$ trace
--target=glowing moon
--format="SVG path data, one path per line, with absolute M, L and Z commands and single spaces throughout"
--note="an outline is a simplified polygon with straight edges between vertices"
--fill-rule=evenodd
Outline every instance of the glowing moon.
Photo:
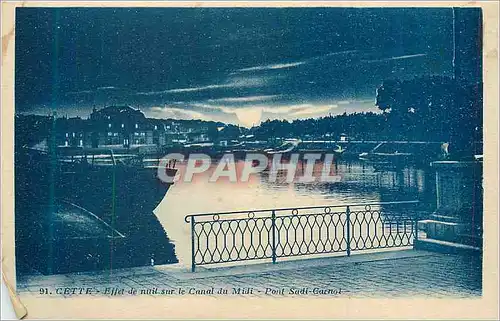
M 262 116 L 262 108 L 256 107 L 251 107 L 249 108 L 239 108 L 235 110 L 235 113 L 239 121 L 245 126 L 249 127 L 260 124 Z

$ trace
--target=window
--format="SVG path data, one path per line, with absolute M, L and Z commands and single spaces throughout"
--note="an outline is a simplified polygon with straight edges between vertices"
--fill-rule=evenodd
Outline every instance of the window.
M 118 134 L 116 131 L 114 134 L 113 132 L 113 136 L 116 136 L 114 137 L 118 136 Z
M 112 133 L 110 132 L 107 133 L 108 136 L 112 136 Z
M 73 139 L 75 136 L 75 132 L 73 132 L 72 135 Z
M 65 136 L 67 139 L 69 137 L 69 133 L 66 133 Z
M 83 140 L 79 140 L 79 146 L 83 146 Z
M 146 133 L 145 132 L 141 132 L 141 136 L 145 136 Z
M 135 128 L 137 129 L 138 128 L 138 124 L 135 124 Z
M 155 125 L 154 128 L 156 131 L 158 129 L 157 125 Z
M 111 128 L 111 123 L 109 123 L 108 126 L 108 128 Z
M 124 124 L 122 122 L 121 127 L 122 128 L 124 128 Z

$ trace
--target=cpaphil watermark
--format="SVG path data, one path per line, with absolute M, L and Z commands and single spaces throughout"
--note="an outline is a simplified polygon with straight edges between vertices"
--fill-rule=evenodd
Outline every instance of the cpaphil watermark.
M 341 180 L 341 176 L 336 173 L 335 154 L 313 153 L 301 154 L 297 153 L 287 154 L 278 154 L 247 153 L 243 159 L 236 159 L 234 154 L 228 153 L 217 159 L 212 159 L 209 155 L 201 153 L 191 154 L 187 157 L 179 153 L 171 153 L 160 159 L 158 170 L 158 176 L 164 183 L 173 183 L 178 181 L 191 182 L 199 175 L 208 176 L 208 182 L 215 182 L 223 180 L 233 183 L 247 182 L 255 175 L 267 176 L 269 182 L 273 183 L 278 181 L 287 183 L 298 182 L 302 183 L 319 182 L 337 182 Z M 182 164 L 183 171 L 171 171 L 172 164 Z

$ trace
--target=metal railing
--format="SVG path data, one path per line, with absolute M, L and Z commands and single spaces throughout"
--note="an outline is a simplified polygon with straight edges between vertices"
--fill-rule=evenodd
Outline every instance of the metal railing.
M 417 236 L 417 213 L 412 205 L 416 205 L 419 201 L 405 201 L 325 206 L 301 207 L 214 213 L 193 214 L 185 217 L 185 221 L 191 225 L 191 268 L 194 273 L 197 265 L 202 265 L 260 259 L 270 259 L 276 264 L 276 258 L 318 254 L 344 252 L 350 257 L 351 251 L 397 247 L 412 246 Z

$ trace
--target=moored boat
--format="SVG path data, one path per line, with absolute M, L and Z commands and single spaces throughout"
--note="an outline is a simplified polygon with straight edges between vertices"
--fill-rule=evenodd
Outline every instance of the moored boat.
M 447 143 L 413 142 L 389 142 L 381 142 L 374 147 L 370 152 L 364 152 L 359 154 L 359 159 L 373 165 L 377 168 L 384 169 L 399 169 L 410 165 L 427 166 L 431 161 L 445 158 L 448 154 L 447 149 L 448 145 Z
M 148 265 L 153 260 L 159 264 L 173 263 L 177 262 L 174 249 L 153 211 L 166 194 L 172 183 L 163 183 L 158 177 L 158 166 L 145 165 L 133 155 L 106 155 L 99 151 L 90 157 L 91 150 L 87 150 L 85 155 L 79 154 L 65 155 L 58 152 L 38 149 L 16 148 L 16 229 L 23 232 L 17 235 L 20 248 L 19 257 L 26 262 L 25 266 L 35 267 L 41 273 L 61 273 L 113 267 L 122 267 Z M 117 240 L 113 237 L 104 236 L 90 240 L 84 235 L 91 234 L 88 229 L 94 225 L 84 224 L 84 217 L 100 221 L 113 231 L 112 235 L 122 235 L 123 239 Z M 73 244 L 73 248 L 80 252 L 79 264 L 67 265 L 60 262 L 53 263 L 61 258 L 61 254 L 71 250 L 67 244 Z M 58 217 L 63 217 L 68 222 L 72 222 L 63 234 L 81 234 L 82 236 L 70 240 L 60 235 L 61 231 L 53 227 Z M 167 175 L 173 176 L 176 172 L 176 168 L 166 168 Z M 62 213 L 60 204 L 70 204 L 65 207 Z M 66 254 L 74 256 L 74 251 Z M 70 211 L 66 208 L 80 209 Z

